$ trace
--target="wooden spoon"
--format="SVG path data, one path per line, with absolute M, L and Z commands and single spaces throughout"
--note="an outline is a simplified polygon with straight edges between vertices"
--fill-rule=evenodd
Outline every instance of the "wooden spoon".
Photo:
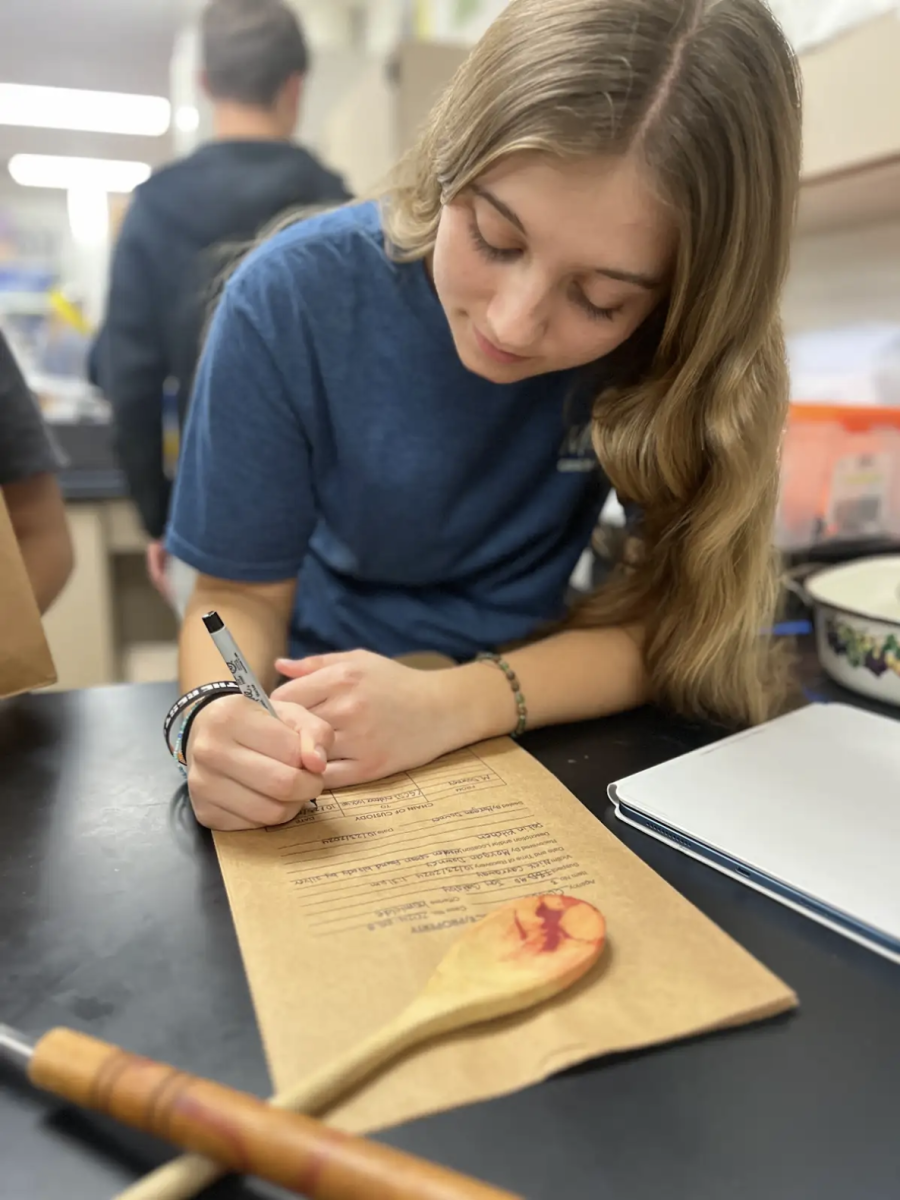
M 589 970 L 603 951 L 606 924 L 601 914 L 586 901 L 566 896 L 548 895 L 521 899 L 497 911 L 471 927 L 453 944 L 418 997 L 393 1021 L 358 1046 L 304 1080 L 299 1086 L 272 1097 L 270 1105 L 303 1113 L 321 1113 L 380 1068 L 412 1048 L 438 1036 L 532 1008 L 569 988 Z M 118 1196 L 117 1200 L 188 1200 L 225 1173 L 220 1164 L 198 1155 L 186 1155 L 164 1166 Z

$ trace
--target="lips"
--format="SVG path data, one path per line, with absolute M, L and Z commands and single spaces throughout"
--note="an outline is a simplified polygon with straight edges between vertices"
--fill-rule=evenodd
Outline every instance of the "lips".
M 527 361 L 527 357 L 510 353 L 501 349 L 488 339 L 473 325 L 474 338 L 482 354 L 496 362 L 508 365 L 517 364 Z

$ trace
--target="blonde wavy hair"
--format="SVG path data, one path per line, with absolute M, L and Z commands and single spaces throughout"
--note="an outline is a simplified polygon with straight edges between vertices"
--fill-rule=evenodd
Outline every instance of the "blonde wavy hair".
M 593 440 L 600 463 L 620 497 L 640 507 L 642 550 L 632 568 L 617 575 L 571 615 L 570 626 L 642 625 L 647 668 L 657 700 L 681 713 L 742 724 L 763 721 L 783 705 L 788 671 L 769 630 L 777 608 L 778 580 L 771 536 L 778 494 L 779 447 L 786 418 L 788 383 L 778 300 L 787 269 L 800 166 L 801 110 L 798 65 L 776 21 L 763 0 L 512 0 L 455 76 L 382 198 L 386 236 L 393 255 L 403 262 L 422 259 L 433 249 L 442 209 L 496 162 L 521 150 L 569 158 L 627 153 L 640 154 L 678 226 L 678 251 L 669 301 L 617 356 L 611 387 L 608 359 L 593 409 Z

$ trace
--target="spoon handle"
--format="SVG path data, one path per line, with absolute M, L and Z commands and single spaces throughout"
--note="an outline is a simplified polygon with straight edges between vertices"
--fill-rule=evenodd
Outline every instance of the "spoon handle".
M 316 1114 L 330 1108 L 344 1095 L 376 1071 L 437 1032 L 447 1032 L 453 1021 L 444 1010 L 439 1011 L 420 1000 L 409 1006 L 397 1019 L 293 1087 L 277 1094 L 268 1102 L 271 1107 L 298 1113 Z M 198 1154 L 187 1154 L 171 1161 L 119 1194 L 115 1200 L 190 1200 L 227 1172 L 221 1163 Z
M 403 1054 L 436 1034 L 448 1030 L 447 1013 L 436 1012 L 432 1007 L 417 1001 L 406 1008 L 396 1019 L 295 1085 L 276 1094 L 269 1102 L 272 1106 L 296 1112 L 319 1113 L 329 1109 L 367 1078 Z M 464 1023 L 461 1016 L 458 1023 Z

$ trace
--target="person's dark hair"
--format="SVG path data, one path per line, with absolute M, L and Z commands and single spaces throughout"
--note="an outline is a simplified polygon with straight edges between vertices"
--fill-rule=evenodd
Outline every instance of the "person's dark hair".
M 294 75 L 305 75 L 309 67 L 308 47 L 296 14 L 283 0 L 210 0 L 203 12 L 201 20 L 202 53 L 208 88 L 213 99 L 228 100 L 257 107 L 271 107 L 284 84 Z

